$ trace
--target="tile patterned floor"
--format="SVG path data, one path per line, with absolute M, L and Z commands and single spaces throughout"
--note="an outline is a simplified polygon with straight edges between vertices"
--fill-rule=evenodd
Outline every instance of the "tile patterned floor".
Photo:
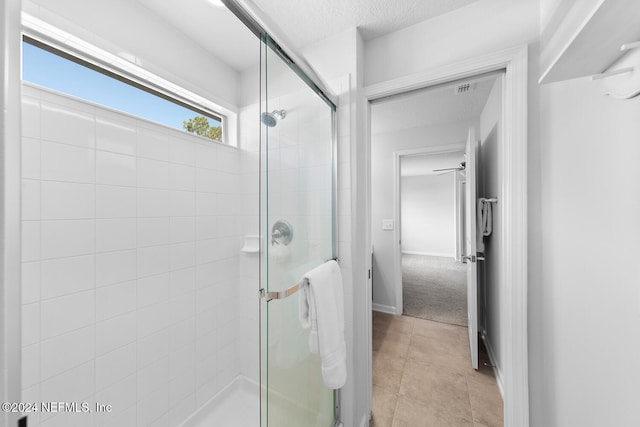
M 375 427 L 435 427 L 444 426 L 503 427 L 503 402 L 486 352 L 483 347 L 480 352 L 480 368 L 477 372 L 471 368 L 467 328 L 405 316 L 396 316 L 373 311 L 373 417 L 371 425 Z

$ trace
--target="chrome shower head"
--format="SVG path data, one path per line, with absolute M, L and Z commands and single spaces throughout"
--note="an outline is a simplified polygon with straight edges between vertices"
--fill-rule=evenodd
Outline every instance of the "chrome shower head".
M 283 110 L 275 110 L 270 113 L 264 111 L 261 115 L 261 119 L 262 123 L 269 127 L 273 127 L 277 125 L 278 120 L 284 119 L 286 116 L 286 110 L 282 109 Z

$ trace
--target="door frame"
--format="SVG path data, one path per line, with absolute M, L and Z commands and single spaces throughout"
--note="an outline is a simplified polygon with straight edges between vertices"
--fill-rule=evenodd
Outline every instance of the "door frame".
M 393 192 L 394 196 L 394 241 L 399 243 L 394 246 L 394 273 L 395 305 L 395 315 L 403 315 L 403 296 L 402 273 L 401 229 L 402 225 L 401 220 L 401 163 L 402 157 L 425 155 L 433 155 L 454 152 L 464 152 L 464 143 L 451 144 L 434 146 L 429 146 L 411 149 L 398 150 L 394 152 L 394 188 Z
M 527 196 L 527 95 L 528 73 L 528 45 L 521 45 L 410 75 L 364 87 L 364 93 L 369 109 L 372 101 L 399 94 L 460 79 L 468 78 L 492 71 L 505 70 L 503 100 L 503 139 L 500 152 L 499 165 L 504 172 L 499 206 L 504 222 L 502 244 L 504 249 L 501 258 L 500 279 L 511 286 L 504 286 L 504 311 L 505 316 L 500 338 L 505 345 L 503 351 L 503 377 L 504 419 L 505 425 L 529 426 L 528 355 L 527 296 Z M 366 197 L 371 198 L 371 178 L 367 176 Z M 370 134 L 366 142 L 370 148 Z

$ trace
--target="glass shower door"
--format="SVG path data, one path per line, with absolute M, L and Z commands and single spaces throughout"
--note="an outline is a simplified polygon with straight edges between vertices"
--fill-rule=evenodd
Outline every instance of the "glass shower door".
M 294 292 L 303 274 L 335 256 L 333 178 L 334 172 L 333 118 L 334 110 L 307 85 L 270 46 L 267 39 L 263 45 L 262 65 L 261 132 L 261 233 L 263 244 L 261 259 L 261 286 L 267 295 L 282 291 L 278 298 L 261 300 L 261 393 L 262 399 L 261 414 L 262 426 L 309 426 L 328 427 L 333 426 L 335 415 L 334 392 L 323 385 L 319 356 L 309 352 L 309 331 L 302 328 L 298 313 L 298 299 L 303 293 L 293 293 L 287 296 L 286 290 Z

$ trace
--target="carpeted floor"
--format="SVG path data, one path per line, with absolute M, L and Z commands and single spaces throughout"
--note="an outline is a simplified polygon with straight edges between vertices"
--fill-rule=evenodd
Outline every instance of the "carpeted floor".
M 404 314 L 425 319 L 456 325 L 467 326 L 467 310 L 466 269 L 464 264 L 456 262 L 453 258 L 402 254 L 403 305 Z

